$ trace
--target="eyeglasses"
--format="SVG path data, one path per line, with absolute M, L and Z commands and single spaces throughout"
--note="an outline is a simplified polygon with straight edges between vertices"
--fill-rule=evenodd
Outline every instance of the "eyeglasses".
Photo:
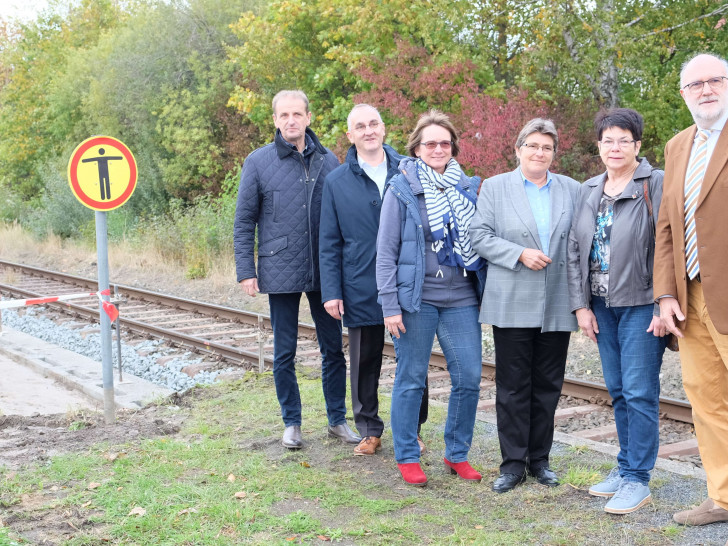
M 632 144 L 638 141 L 634 140 L 628 140 L 624 139 L 616 141 L 609 139 L 604 140 L 600 141 L 601 146 L 607 149 L 612 149 L 616 143 L 620 149 L 625 149 L 629 148 L 631 144 Z
M 714 77 L 704 81 L 696 81 L 688 84 L 682 87 L 683 90 L 687 89 L 692 95 L 698 95 L 702 93 L 704 89 L 704 85 L 707 83 L 713 91 L 718 91 L 725 87 L 725 81 L 723 80 L 728 80 L 728 77 L 724 76 L 720 76 L 718 77 Z
M 431 151 L 436 149 L 438 145 L 443 151 L 447 151 L 451 149 L 452 145 L 452 141 L 429 141 L 427 142 L 423 142 L 420 144 L 426 148 L 426 149 Z
M 521 145 L 522 148 L 526 148 L 530 153 L 535 153 L 539 150 L 542 150 L 544 154 L 550 154 L 554 152 L 554 147 L 551 145 L 541 145 L 533 143 L 525 143 Z
M 359 123 L 354 126 L 354 131 L 361 133 L 365 132 L 368 128 L 372 130 L 376 130 L 382 122 L 375 120 L 371 120 L 368 125 L 363 123 Z

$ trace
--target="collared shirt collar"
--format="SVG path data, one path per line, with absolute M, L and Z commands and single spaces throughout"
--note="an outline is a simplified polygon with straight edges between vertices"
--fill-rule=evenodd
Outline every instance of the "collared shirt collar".
M 357 161 L 359 165 L 362 169 L 366 171 L 368 169 L 374 170 L 376 169 L 387 168 L 387 158 L 386 153 L 383 152 L 383 161 L 377 165 L 372 165 L 363 160 L 359 154 L 357 154 Z
M 362 159 L 358 153 L 357 156 L 357 161 L 362 170 L 367 174 L 372 181 L 374 181 L 378 188 L 381 196 L 382 196 L 387 178 L 388 166 L 387 156 L 385 152 L 383 152 L 383 161 L 377 165 L 371 165 Z
M 545 185 L 538 189 L 546 188 L 544 187 L 549 187 L 552 181 L 552 173 L 549 172 L 551 171 L 547 171 L 547 181 Z M 535 185 L 535 184 L 526 178 L 522 171 L 520 167 L 519 166 L 518 170 L 524 183 L 528 182 Z

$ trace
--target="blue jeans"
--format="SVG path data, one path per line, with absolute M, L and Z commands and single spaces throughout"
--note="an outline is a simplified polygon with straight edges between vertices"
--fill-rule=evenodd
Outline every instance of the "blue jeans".
M 274 336 L 274 363 L 273 372 L 277 395 L 281 409 L 283 421 L 286 426 L 301 425 L 301 400 L 295 370 L 295 360 L 297 343 L 299 307 L 301 297 L 300 293 L 269 294 L 270 317 Z M 341 322 L 334 319 L 325 311 L 321 299 L 321 291 L 306 292 L 315 326 L 317 339 L 322 356 L 322 385 L 329 425 L 335 426 L 346 422 L 345 398 L 346 394 L 346 362 L 342 346 L 342 329 Z
M 621 476 L 628 481 L 635 481 L 647 485 L 656 460 L 659 446 L 659 402 L 660 384 L 659 377 L 666 340 L 646 332 L 653 317 L 653 305 L 617 307 L 607 307 L 604 298 L 592 296 L 592 307 L 599 329 L 597 339 L 605 382 L 613 401 L 614 412 L 620 447 L 618 462 Z
M 391 420 L 395 457 L 399 464 L 419 462 L 420 457 L 417 436 L 420 409 L 435 333 L 445 356 L 452 385 L 444 436 L 446 448 L 445 455 L 448 460 L 454 463 L 466 461 L 472 439 L 479 394 L 482 365 L 481 346 L 482 342 L 477 306 L 446 308 L 422 303 L 420 313 L 403 312 L 403 322 L 407 332 L 393 339 L 398 357 L 395 380 L 392 393 Z

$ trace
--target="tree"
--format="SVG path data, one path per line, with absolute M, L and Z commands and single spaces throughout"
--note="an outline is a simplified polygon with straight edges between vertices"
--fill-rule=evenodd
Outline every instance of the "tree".
M 372 58 L 381 59 L 396 50 L 396 39 L 402 37 L 426 49 L 433 57 L 458 55 L 463 49 L 456 20 L 465 1 L 427 0 L 417 2 L 394 0 L 384 3 L 377 0 L 276 0 L 260 15 L 245 13 L 233 27 L 242 44 L 230 49 L 230 57 L 240 71 L 241 81 L 232 96 L 231 103 L 258 126 L 267 139 L 272 132 L 270 101 L 274 94 L 281 89 L 298 88 L 305 90 L 311 100 L 317 133 L 324 143 L 332 144 L 344 134 L 342 121 L 351 107 L 351 97 L 364 89 L 356 71 Z
M 65 18 L 55 12 L 45 12 L 34 22 L 20 26 L 18 39 L 3 44 L 3 65 L 10 74 L 0 93 L 0 134 L 6 135 L 0 142 L 0 184 L 13 189 L 27 200 L 38 196 L 42 188 L 42 181 L 37 169 L 37 165 L 53 156 L 65 144 L 56 139 L 57 133 L 57 119 L 49 107 L 48 94 L 59 74 L 62 74 L 69 52 L 83 44 L 94 44 L 105 30 L 123 18 L 115 2 L 108 0 L 83 0 L 78 4 L 71 5 Z
M 574 104 L 564 101 L 560 105 L 550 104 L 521 90 L 511 88 L 504 97 L 493 97 L 484 92 L 475 79 L 476 67 L 468 61 L 437 64 L 424 48 L 399 41 L 397 51 L 383 60 L 371 59 L 367 66 L 360 69 L 361 77 L 371 86 L 369 90 L 355 96 L 355 101 L 368 103 L 379 109 L 387 126 L 388 141 L 401 151 L 419 115 L 431 108 L 437 108 L 449 114 L 453 123 L 460 133 L 460 154 L 457 160 L 467 169 L 483 178 L 514 169 L 516 165 L 514 145 L 517 135 L 528 120 L 537 117 L 551 118 L 555 121 L 560 133 L 559 154 L 553 168 L 559 170 L 559 161 L 569 175 L 578 178 L 602 169 L 591 158 L 590 144 L 582 138 L 585 118 Z

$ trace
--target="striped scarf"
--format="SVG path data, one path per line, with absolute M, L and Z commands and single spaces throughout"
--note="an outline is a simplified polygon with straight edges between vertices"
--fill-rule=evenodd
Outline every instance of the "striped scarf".
M 460 166 L 453 157 L 449 161 L 444 174 L 440 174 L 429 167 L 421 158 L 416 160 L 418 178 L 424 190 L 425 201 L 433 242 L 432 249 L 437 255 L 439 264 L 475 271 L 480 269 L 483 264 L 482 260 L 473 249 L 468 232 L 475 210 L 475 199 L 463 190 L 459 184 L 462 174 Z

